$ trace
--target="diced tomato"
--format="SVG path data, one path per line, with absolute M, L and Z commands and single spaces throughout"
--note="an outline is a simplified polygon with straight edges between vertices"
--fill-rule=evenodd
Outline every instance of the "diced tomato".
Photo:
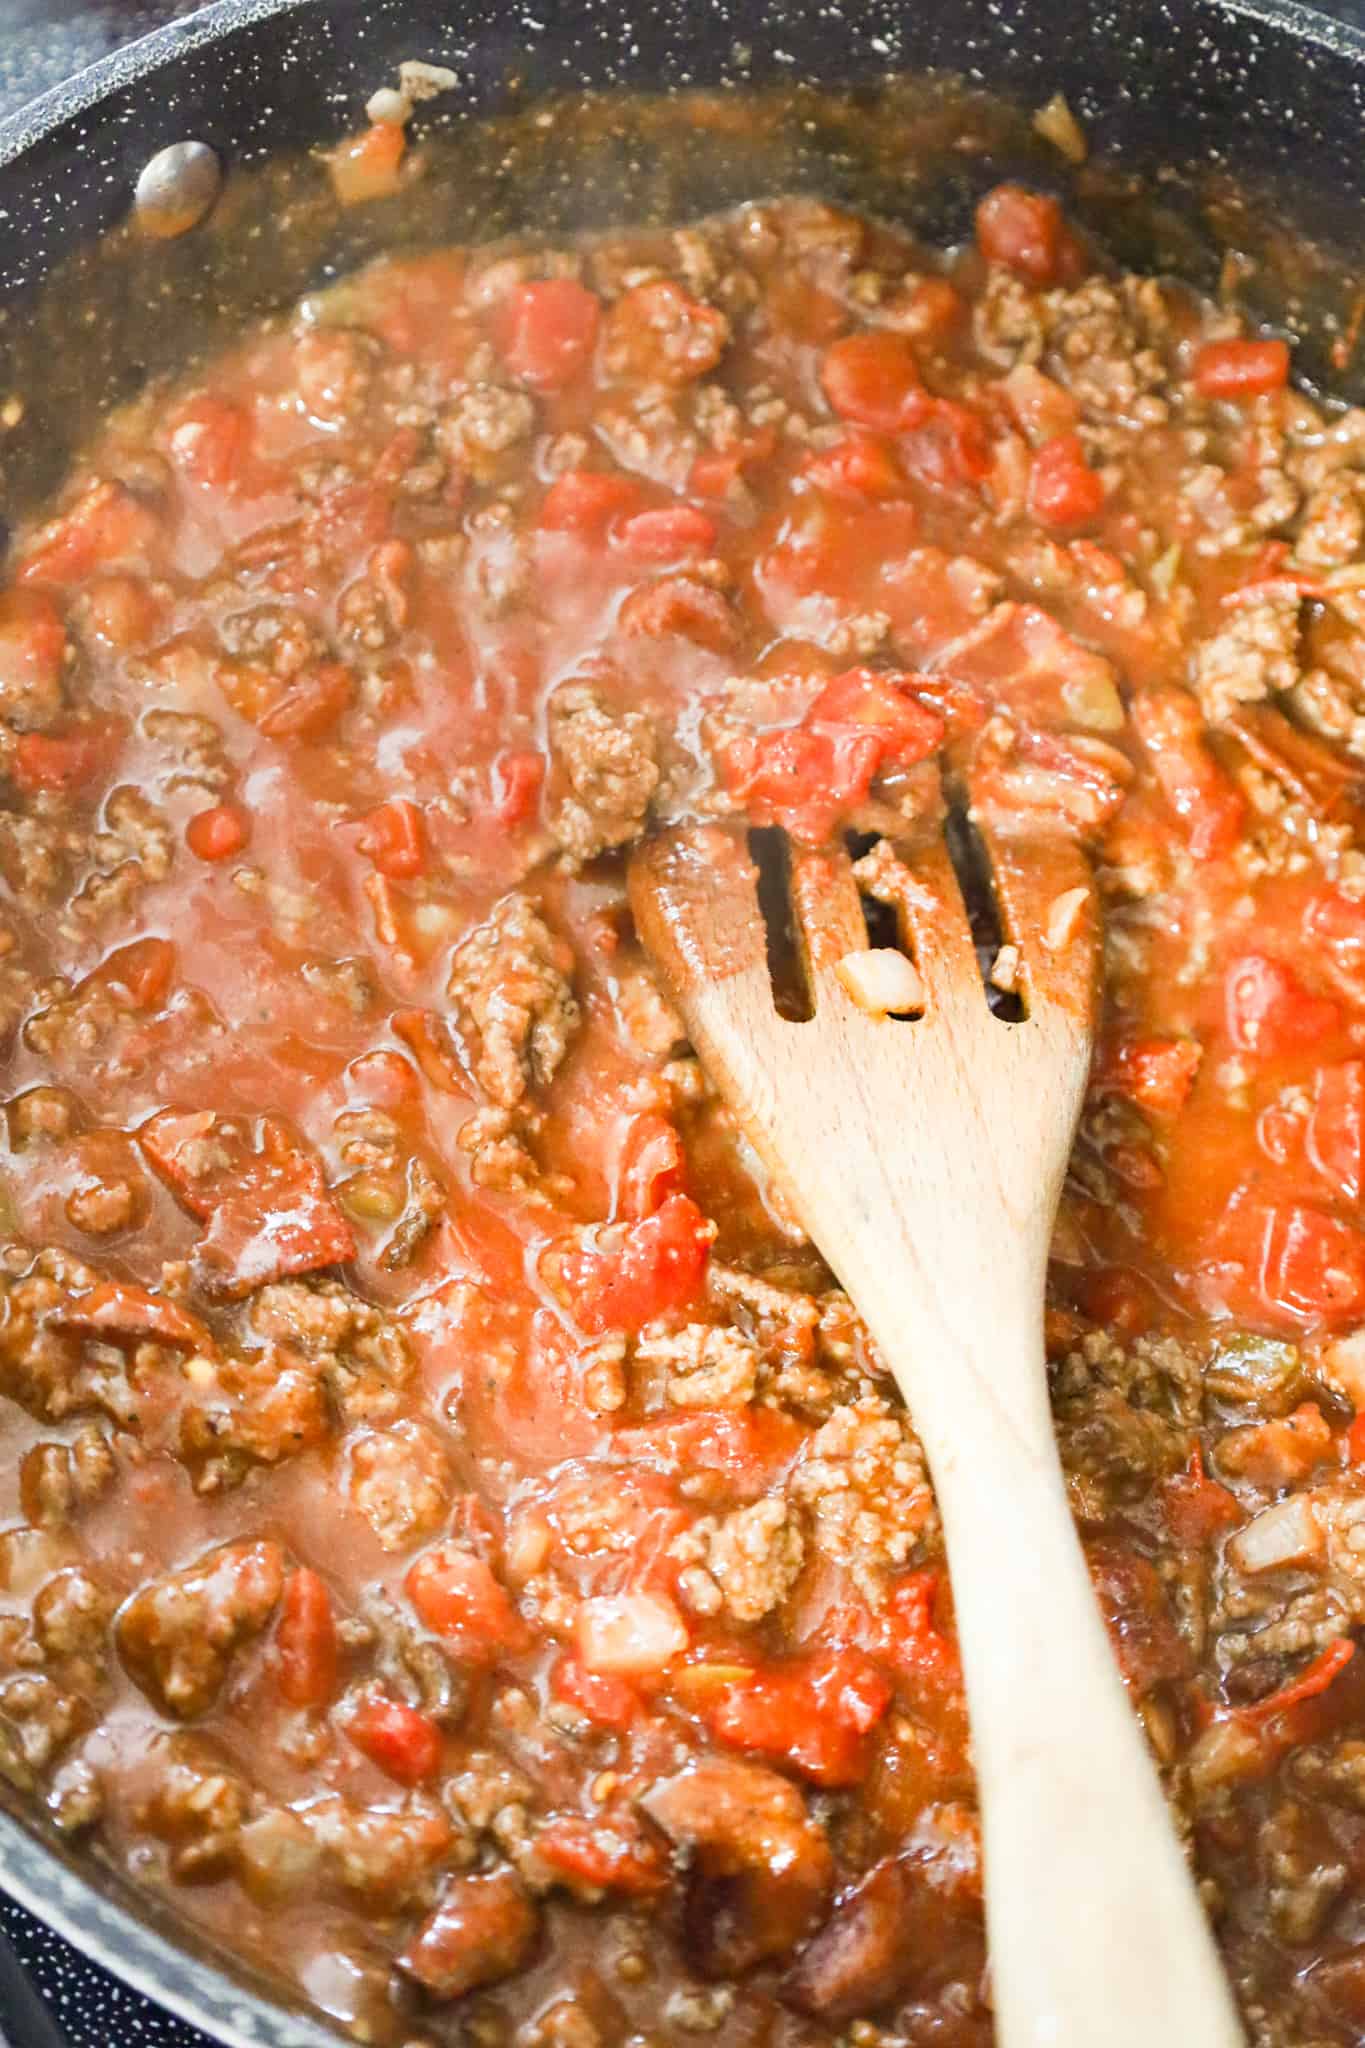
M 1336 1003 L 1308 992 L 1283 962 L 1263 954 L 1242 955 L 1229 966 L 1224 981 L 1226 1020 L 1229 1037 L 1238 1050 L 1265 1058 L 1276 1059 L 1304 1050 L 1340 1028 L 1341 1012 Z
M 776 429 L 765 427 L 754 430 L 724 449 L 702 449 L 694 459 L 687 486 L 690 494 L 711 499 L 726 498 L 747 470 L 767 460 L 777 447 Z
M 434 1777 L 441 1764 L 443 1740 L 439 1725 L 428 1716 L 400 1702 L 372 1694 L 361 1701 L 344 1726 L 347 1736 L 378 1768 L 404 1786 L 418 1786 Z
M 867 433 L 850 433 L 832 447 L 810 457 L 802 472 L 809 482 L 836 495 L 875 503 L 905 497 L 908 480 L 886 443 Z
M 1318 1697 L 1330 1687 L 1354 1657 L 1356 1646 L 1350 1638 L 1341 1637 L 1328 1645 L 1304 1670 L 1299 1677 L 1267 1697 L 1237 1711 L 1238 1719 L 1255 1724 L 1274 1719 L 1305 1701 Z
M 963 1683 L 960 1655 L 955 1637 L 940 1624 L 938 1609 L 944 1590 L 942 1575 L 932 1568 L 906 1574 L 894 1582 L 889 1590 L 884 1621 L 884 1654 L 909 1688 L 910 1698 L 960 1691 Z
M 20 583 L 64 585 L 82 582 L 97 569 L 123 560 L 144 558 L 160 532 L 156 514 L 123 484 L 109 481 L 92 483 L 73 507 L 42 530 L 21 562 L 18 573 Z
M 1131 1338 L 1147 1333 L 1154 1320 L 1155 1302 L 1151 1289 L 1141 1277 L 1127 1267 L 1109 1266 L 1092 1269 L 1083 1276 L 1080 1289 L 1081 1303 L 1087 1316 L 1120 1338 Z
M 272 1281 L 349 1262 L 357 1251 L 351 1228 L 331 1197 L 319 1159 L 281 1118 L 262 1118 L 258 1145 L 252 1145 L 248 1128 L 207 1111 L 182 1114 L 170 1110 L 155 1117 L 137 1133 L 143 1152 L 189 1213 L 208 1224 L 197 1253 L 204 1283 L 234 1299 Z
M 624 520 L 617 529 L 616 538 L 620 546 L 637 559 L 660 563 L 672 561 L 689 554 L 702 553 L 714 546 L 717 536 L 716 524 L 709 515 L 694 507 L 679 505 L 640 512 Z
M 206 392 L 180 408 L 171 426 L 169 441 L 171 454 L 179 470 L 192 483 L 215 491 L 230 491 L 242 482 L 244 470 L 250 458 L 253 436 L 252 417 L 243 406 Z
M 122 990 L 136 1009 L 153 1012 L 163 1005 L 174 981 L 177 959 L 175 948 L 169 941 L 159 938 L 143 938 L 111 951 L 92 974 L 89 980 Z
M 545 776 L 546 764 L 543 754 L 508 749 L 498 756 L 493 769 L 495 798 L 494 809 L 498 822 L 509 829 L 514 829 L 528 822 L 534 815 Z
M 1202 397 L 1238 402 L 1284 388 L 1288 380 L 1291 360 L 1288 344 L 1281 339 L 1266 340 L 1229 340 L 1207 343 L 1196 354 L 1193 373 L 1196 389 Z
M 91 636 L 109 646 L 124 651 L 149 645 L 158 637 L 164 617 L 164 609 L 157 594 L 139 577 L 127 574 L 110 574 L 91 583 L 84 594 L 86 628 Z M 3 617 L 3 600 L 0 600 L 0 617 Z
M 773 1408 L 750 1407 L 742 1409 L 700 1410 L 615 1430 L 612 1439 L 613 1454 L 629 1461 L 660 1465 L 675 1473 L 703 1469 L 720 1472 L 733 1492 L 749 1499 L 778 1485 L 800 1451 L 804 1439 L 801 1425 L 791 1416 Z
M 992 443 L 985 419 L 968 405 L 938 397 L 929 402 L 922 415 L 903 436 L 900 444 L 903 463 L 912 475 L 942 490 L 954 491 L 978 486 L 991 472 L 993 462 Z
M 1203 721 L 1197 703 L 1188 693 L 1175 687 L 1143 690 L 1132 700 L 1131 715 L 1167 801 L 1187 825 L 1190 849 L 1196 860 L 1219 858 L 1228 853 L 1237 840 L 1245 814 L 1245 803 L 1239 790 L 1215 760 L 1205 741 Z
M 1071 432 L 1048 441 L 1033 457 L 1028 483 L 1028 509 L 1031 517 L 1044 526 L 1055 529 L 1065 529 L 1089 523 L 1103 510 L 1106 495 L 1103 480 L 1087 463 L 1079 436 Z
M 198 813 L 188 822 L 185 835 L 187 845 L 196 858 L 208 863 L 215 863 L 231 858 L 246 846 L 249 836 L 249 819 L 237 805 L 223 804 Z
M 920 278 L 907 290 L 902 290 L 883 305 L 883 317 L 898 330 L 915 338 L 932 342 L 943 340 L 962 324 L 966 316 L 966 303 L 956 287 L 946 278 L 931 275 Z
M 1359 973 L 1365 966 L 1365 903 L 1332 890 L 1327 890 L 1310 900 L 1305 921 L 1306 929 L 1312 938 L 1321 941 L 1331 952 L 1342 967 L 1353 973 Z
M 396 797 L 379 806 L 361 821 L 356 840 L 357 846 L 379 872 L 391 880 L 413 880 L 426 872 L 427 853 L 422 814 L 418 806 L 406 799 Z
M 1365 1185 L 1365 1062 L 1354 1060 L 1320 1069 L 1315 1080 L 1314 1100 L 1305 1135 L 1305 1150 L 1310 1162 L 1344 1201 L 1358 1203 Z
M 406 150 L 406 134 L 401 124 L 379 122 L 372 125 L 361 134 L 344 142 L 325 158 L 337 198 L 343 206 L 356 205 L 391 196 L 399 190 L 401 167 Z
M 352 1094 L 382 1110 L 400 1113 L 411 1108 L 420 1100 L 421 1088 L 417 1072 L 407 1060 L 391 1050 L 383 1049 L 362 1054 L 346 1068 L 346 1080 Z
M 715 1736 L 737 1747 L 778 1759 L 816 1783 L 834 1788 L 860 1782 L 868 1760 L 867 1739 L 891 1703 L 893 1689 L 876 1665 L 861 1652 L 847 1647 L 755 1671 L 752 1678 L 724 1692 L 705 1717 Z
M 631 1218 L 641 1218 L 655 1213 L 669 1197 L 681 1191 L 685 1162 L 679 1133 L 671 1122 L 650 1111 L 633 1120 L 623 1149 L 620 1182 L 620 1213 Z
M 148 1340 L 193 1348 L 212 1356 L 216 1346 L 205 1325 L 175 1302 L 129 1283 L 105 1282 L 58 1307 L 49 1318 L 55 1327 L 80 1331 L 107 1339 Z
M 843 418 L 880 433 L 895 435 L 918 423 L 924 415 L 928 401 L 921 378 L 916 354 L 908 338 L 889 329 L 858 332 L 833 343 L 826 353 L 821 370 L 821 384 L 832 409 Z
M 540 393 L 558 392 L 576 380 L 589 367 L 598 336 L 601 308 L 596 295 L 572 279 L 560 278 L 528 283 L 515 288 L 499 306 L 496 324 L 499 344 L 508 369 L 517 380 Z
M 564 1261 L 563 1276 L 576 1320 L 591 1335 L 614 1330 L 634 1332 L 660 1314 L 690 1306 L 702 1291 L 715 1229 L 690 1198 L 682 1193 L 671 1195 L 655 1213 L 629 1225 L 613 1250 L 582 1249 Z
M 640 507 L 643 495 L 639 485 L 626 476 L 588 471 L 565 471 L 551 484 L 542 503 L 538 524 L 546 530 L 573 534 L 583 539 L 602 540 L 615 522 L 632 516 Z
M 1240 1504 L 1230 1490 L 1208 1476 L 1204 1471 L 1201 1457 L 1197 1452 L 1189 1470 L 1169 1476 L 1162 1485 L 1161 1496 L 1167 1523 L 1173 1540 L 1185 1550 L 1206 1547 L 1221 1533 L 1235 1526 L 1244 1519 Z
M 1074 432 L 1081 413 L 1079 402 L 1071 392 L 1031 364 L 1019 363 L 1002 382 L 1000 390 L 1018 424 L 1036 446 Z
M 275 695 L 274 700 L 253 720 L 263 736 L 275 740 L 320 738 L 330 731 L 349 707 L 353 685 L 351 672 L 341 663 L 325 663 L 304 674 Z
M 736 637 L 736 618 L 722 592 L 695 578 L 679 574 L 665 576 L 636 590 L 624 603 L 619 614 L 619 628 L 626 637 L 662 638 L 676 635 L 719 655 L 731 651 Z
M 644 1678 L 659 1673 L 688 1648 L 690 1637 L 678 1607 L 666 1594 L 640 1588 L 618 1594 L 600 1595 L 584 1601 L 578 1609 L 575 1638 L 577 1659 L 588 1673 L 618 1678 Z
M 828 838 L 838 822 L 866 796 L 883 760 L 881 740 L 873 731 L 839 727 L 808 728 L 804 725 L 770 733 L 736 736 L 728 742 L 720 763 L 727 790 L 739 799 L 757 825 L 780 825 L 804 843 L 818 844 Z
M 466 1093 L 466 1085 L 460 1068 L 439 1021 L 429 1012 L 415 1010 L 395 1011 L 390 1020 L 395 1034 L 411 1049 L 424 1079 L 440 1093 L 458 1095 Z
M 1253 1221 L 1259 1224 L 1259 1266 L 1255 1273 L 1262 1302 L 1272 1313 L 1310 1324 L 1339 1325 L 1365 1314 L 1365 1235 L 1324 1211 L 1299 1203 L 1263 1209 Z
M 405 1581 L 406 1594 L 425 1625 L 455 1647 L 467 1661 L 492 1664 L 505 1654 L 513 1654 L 527 1647 L 530 1633 L 488 1565 L 472 1551 L 447 1543 L 421 1555 L 410 1568 Z
M 876 733 L 883 747 L 881 765 L 910 766 L 936 752 L 945 739 L 946 723 L 939 711 L 918 701 L 909 691 L 915 679 L 901 673 L 854 668 L 832 679 L 810 707 L 806 722 L 814 726 L 849 727 Z
M 889 764 L 907 766 L 930 755 L 942 744 L 947 727 L 941 713 L 909 694 L 910 677 L 859 668 L 832 679 L 798 726 L 766 733 L 738 735 L 727 742 L 720 764 L 727 788 L 745 804 L 756 824 L 779 824 L 803 842 L 818 843 L 827 838 L 840 818 L 862 801 L 876 775 Z
M 670 1877 L 669 1861 L 662 1845 L 630 1814 L 590 1817 L 578 1814 L 551 1815 L 534 1837 L 537 1859 L 569 1884 L 596 1893 L 604 1891 L 642 1898 L 666 1889 Z
M 1346 1436 L 1346 1454 L 1348 1462 L 1354 1465 L 1365 1463 L 1365 1409 L 1357 1413 L 1349 1427 Z
M 596 1726 L 620 1731 L 629 1727 L 642 1708 L 641 1694 L 636 1686 L 625 1679 L 587 1670 L 577 1657 L 567 1652 L 555 1665 L 551 1674 L 550 1687 L 554 1697 L 575 1708 Z
M 274 1643 L 280 1693 L 287 1703 L 298 1708 L 320 1708 L 328 1705 L 336 1690 L 338 1671 L 338 1642 L 330 1594 L 324 1581 L 312 1569 L 300 1568 L 293 1572 L 286 1584 Z
M 109 761 L 112 737 L 107 728 L 88 728 L 62 735 L 33 732 L 18 736 L 12 762 L 12 778 L 23 791 L 33 794 L 43 790 L 76 791 L 95 779 Z
M 1096 1083 L 1103 1089 L 1124 1095 L 1162 1122 L 1176 1117 L 1184 1106 L 1204 1052 L 1198 1040 L 1152 1037 L 1123 1041 L 1112 1048 L 1096 1074 Z
M 989 263 L 1004 265 L 1033 286 L 1043 287 L 1075 281 L 1083 267 L 1082 253 L 1055 198 L 1008 183 L 998 186 L 981 201 L 976 212 L 976 238 L 982 254 Z

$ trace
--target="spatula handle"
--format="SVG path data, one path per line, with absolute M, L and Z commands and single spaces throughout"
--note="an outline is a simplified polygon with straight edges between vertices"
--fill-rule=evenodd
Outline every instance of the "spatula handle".
M 917 1418 L 933 1470 L 947 1538 L 982 1809 L 992 1987 L 1000 2048 L 1156 2048 L 1186 2042 L 1205 2048 L 1235 2048 L 1245 2038 L 1151 1759 L 1116 1665 L 1070 1513 L 1045 1401 L 1041 1341 L 1029 1339 L 1027 1316 L 1021 1328 L 988 1330 L 977 1361 L 939 1358 L 936 1370 L 946 1384 L 955 1371 L 1014 1388 L 1014 1401 L 974 1405 L 970 1441 L 962 1436 L 952 1402 L 924 1404 L 922 1370 Z M 1000 1347 L 1033 1342 L 1037 1353 L 1001 1372 Z M 1031 1386 L 1040 1390 L 1036 1403 L 1017 1394 Z

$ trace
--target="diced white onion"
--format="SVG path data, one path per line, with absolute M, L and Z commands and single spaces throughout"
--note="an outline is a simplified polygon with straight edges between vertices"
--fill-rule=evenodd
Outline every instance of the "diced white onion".
M 850 953 L 839 961 L 836 972 L 853 1001 L 869 1015 L 876 1017 L 920 1011 L 924 1006 L 924 985 L 918 970 L 905 955 L 893 949 L 875 949 Z
M 401 64 L 399 70 L 400 82 L 403 94 L 411 102 L 421 102 L 455 89 L 458 83 L 457 75 L 453 70 L 418 60 L 408 60 Z
M 1077 929 L 1082 911 L 1089 899 L 1089 890 L 1083 885 L 1058 895 L 1050 905 L 1044 942 L 1050 951 L 1058 951 L 1068 944 Z
M 1358 1411 L 1365 1409 L 1365 1326 L 1331 1342 L 1324 1350 L 1322 1361 L 1325 1374 L 1333 1386 L 1347 1396 Z
M 1019 948 L 1011 943 L 1000 946 L 995 958 L 990 975 L 991 985 L 1001 992 L 1012 993 L 1018 989 L 1020 958 Z
M 678 1608 L 668 1597 L 645 1590 L 587 1599 L 577 1614 L 577 1650 L 580 1661 L 589 1671 L 622 1676 L 642 1675 L 660 1671 L 689 1645 L 689 1635 Z
M 1228 1556 L 1237 1568 L 1245 1573 L 1255 1574 L 1312 1561 L 1323 1554 L 1324 1536 L 1308 1495 L 1297 1495 L 1266 1508 L 1228 1541 Z
M 1068 162 L 1078 165 L 1085 162 L 1088 154 L 1088 141 L 1064 95 L 1058 92 L 1033 115 L 1033 128 L 1054 145 Z
M 393 88 L 382 88 L 375 92 L 367 103 L 366 114 L 371 124 L 402 126 L 408 121 L 412 111 L 412 103 L 404 94 Z

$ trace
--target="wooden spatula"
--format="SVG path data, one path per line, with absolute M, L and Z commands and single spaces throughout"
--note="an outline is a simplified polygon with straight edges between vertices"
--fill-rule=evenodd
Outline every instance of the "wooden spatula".
M 1085 859 L 1064 840 L 986 841 L 1025 1018 L 1010 1024 L 991 1012 L 952 865 L 937 836 L 905 852 L 877 893 L 897 895 L 903 945 L 921 984 L 870 950 L 858 885 L 843 852 L 792 853 L 789 888 L 813 1016 L 793 1022 L 776 1011 L 754 866 L 744 833 L 715 825 L 666 834 L 637 851 L 629 884 L 634 917 L 713 1079 L 859 1310 L 900 1386 L 930 1462 L 944 1527 L 971 1718 L 983 1823 L 992 1994 L 1000 2048 L 1224 2048 L 1244 2037 L 1140 1728 L 1123 1690 L 1069 1511 L 1049 1413 L 1042 1332 L 1045 1265 L 1064 1173 L 1089 1071 L 1097 981 L 1098 919 Z M 862 1008 L 886 970 L 923 1009 L 913 1021 Z

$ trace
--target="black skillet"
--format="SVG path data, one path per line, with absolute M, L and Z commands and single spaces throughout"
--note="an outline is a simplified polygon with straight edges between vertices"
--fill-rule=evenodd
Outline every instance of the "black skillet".
M 0 397 L 23 396 L 25 420 L 0 443 L 0 515 L 13 520 L 51 486 L 103 407 L 229 331 L 248 311 L 280 303 L 388 241 L 575 226 L 703 209 L 785 186 L 816 190 L 901 217 L 925 235 L 957 238 L 984 183 L 1005 171 L 1056 184 L 1122 259 L 1228 284 L 1227 250 L 1253 255 L 1233 268 L 1250 304 L 1301 336 L 1297 359 L 1310 384 L 1351 397 L 1365 390 L 1365 374 L 1342 338 L 1357 287 L 1330 247 L 1365 256 L 1365 37 L 1285 0 L 837 0 L 528 0 L 524 10 L 495 0 L 228 0 L 108 60 L 0 127 Z M 98 257 L 75 252 L 125 215 L 134 178 L 156 148 L 191 136 L 211 143 L 235 170 L 338 135 L 399 61 L 416 55 L 454 66 L 460 76 L 453 137 L 408 209 L 378 208 L 342 223 L 326 211 L 317 172 L 256 177 L 215 228 L 153 250 L 127 236 Z M 62 1850 L 0 1783 L 0 1888 L 130 1984 L 237 2048 L 334 2048 L 340 2036 L 177 1927 L 171 1914 Z M 800 80 L 855 94 L 834 117 L 800 106 L 757 133 L 683 145 L 666 120 L 504 126 L 493 148 L 471 121 L 581 88 L 788 86 Z M 889 70 L 946 68 L 1030 108 L 1061 89 L 1089 131 L 1099 165 L 1075 177 L 1017 120 L 944 88 L 914 101 L 913 126 L 927 169 L 914 178 L 870 83 Z M 49 2048 L 57 2037 L 0 1945 L 0 2037 L 16 2048 Z

